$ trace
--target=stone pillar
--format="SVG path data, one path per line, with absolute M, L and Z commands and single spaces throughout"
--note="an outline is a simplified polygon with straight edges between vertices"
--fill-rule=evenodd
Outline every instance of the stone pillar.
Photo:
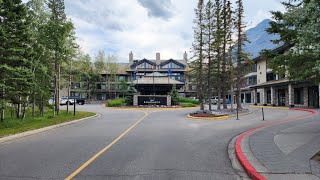
M 258 99 L 257 93 L 257 89 L 254 89 L 253 94 L 253 96 L 254 100 L 253 98 L 254 105 L 257 105 Z
M 270 90 L 271 88 L 271 105 L 274 106 L 276 105 L 275 100 L 275 96 L 276 92 L 275 94 L 275 88 L 271 86 Z
M 294 87 L 293 89 L 292 84 L 289 84 L 288 87 L 288 103 L 289 107 L 294 107 Z
M 263 88 L 262 91 L 262 104 L 265 106 L 267 106 L 267 88 Z
M 138 95 L 134 95 L 133 100 L 133 104 L 134 106 L 138 106 Z
M 171 96 L 169 94 L 167 97 L 167 106 L 171 106 L 172 105 L 171 102 Z

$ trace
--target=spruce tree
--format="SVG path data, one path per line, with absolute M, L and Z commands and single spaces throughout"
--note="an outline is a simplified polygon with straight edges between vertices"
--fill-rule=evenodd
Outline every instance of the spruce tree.
M 204 32 L 203 17 L 204 5 L 203 0 L 198 0 L 198 5 L 196 10 L 195 8 L 195 12 L 196 16 L 194 20 L 195 27 L 194 28 L 194 39 L 193 46 L 194 60 L 192 63 L 192 72 L 193 80 L 196 84 L 197 88 L 197 95 L 199 99 L 200 103 L 200 110 L 204 110 L 204 106 L 203 102 L 204 98 L 204 72 L 203 74 L 204 66 L 203 67 L 204 59 L 204 49 Z
M 137 93 L 137 91 L 135 87 L 134 88 L 134 84 L 130 84 L 130 85 L 127 90 L 125 99 L 126 105 L 131 106 L 129 105 L 133 105 L 133 101 L 134 95 L 138 94 Z
M 28 11 L 25 5 L 19 0 L 3 0 L 0 4 L 0 24 L 1 22 L 0 31 L 0 72 L 1 80 L 0 84 L 2 101 L 1 99 L 2 108 L 1 119 L 4 119 L 4 112 L 3 114 L 4 104 L 9 100 L 15 105 L 17 118 L 24 118 L 25 111 L 25 107 L 29 97 L 32 85 L 32 71 L 30 58 L 33 50 L 31 44 L 31 32 L 30 27 L 31 21 L 28 17 Z
M 270 22 L 271 27 L 267 31 L 270 33 L 277 34 L 281 37 L 273 42 L 280 43 L 291 49 L 284 54 L 280 54 L 270 51 L 266 51 L 262 54 L 268 57 L 270 67 L 273 69 L 273 72 L 279 75 L 287 75 L 289 79 L 294 80 L 308 81 L 316 84 L 320 83 L 320 31 L 320 25 L 319 21 L 320 11 L 320 2 L 317 0 L 298 0 L 294 1 L 287 1 L 283 3 L 287 11 L 283 12 L 276 11 L 272 13 L 274 21 Z
M 50 20 L 47 27 L 48 35 L 48 43 L 51 44 L 50 50 L 53 52 L 54 75 L 54 85 L 55 107 L 55 112 L 59 115 L 60 82 L 61 70 L 61 65 L 62 61 L 66 60 L 65 57 L 69 55 L 65 54 L 68 52 L 67 49 L 68 40 L 74 28 L 72 23 L 68 21 L 66 17 L 65 10 L 64 0 L 48 0 L 48 6 L 51 12 Z
M 209 104 L 209 109 L 211 112 L 212 108 L 212 104 L 211 101 L 212 97 L 213 81 L 214 81 L 213 74 L 213 68 L 214 48 L 214 34 L 216 30 L 215 25 L 214 12 L 214 8 L 213 4 L 211 0 L 209 0 L 206 5 L 205 7 L 204 20 L 204 39 L 205 47 L 204 45 L 205 56 L 208 61 L 208 65 L 206 69 L 207 75 L 206 73 L 207 83 L 207 96 Z
M 241 0 L 237 0 L 236 2 L 237 6 L 236 11 L 236 21 L 235 26 L 237 35 L 236 50 L 237 65 L 236 68 L 236 90 L 237 88 L 236 97 L 236 101 L 237 107 L 238 109 L 242 109 L 241 98 L 241 87 L 243 76 L 244 76 L 243 71 L 243 65 L 245 60 L 249 58 L 243 50 L 244 43 L 247 39 L 244 31 L 245 27 L 244 20 L 244 14 L 243 1 Z
M 176 87 L 175 83 L 172 87 L 172 90 L 170 92 L 171 100 L 171 104 L 174 105 L 178 105 L 179 103 L 179 97 L 178 92 L 176 88 Z

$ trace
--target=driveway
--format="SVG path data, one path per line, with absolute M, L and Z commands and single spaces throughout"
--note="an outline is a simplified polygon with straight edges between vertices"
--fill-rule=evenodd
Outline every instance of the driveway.
M 303 114 L 303 112 L 271 109 L 265 109 L 266 121 L 262 121 L 260 110 L 245 116 L 241 116 L 239 122 L 234 118 L 212 121 L 187 119 L 185 115 L 193 109 L 187 109 L 181 110 L 141 111 L 106 109 L 99 105 L 85 105 L 76 107 L 82 110 L 96 112 L 102 115 L 98 118 L 92 119 L 8 142 L 0 144 L 0 179 L 63 179 L 69 176 L 75 179 L 238 179 L 239 177 L 233 169 L 227 153 L 228 144 L 233 137 L 248 129 L 267 122 L 274 121 Z

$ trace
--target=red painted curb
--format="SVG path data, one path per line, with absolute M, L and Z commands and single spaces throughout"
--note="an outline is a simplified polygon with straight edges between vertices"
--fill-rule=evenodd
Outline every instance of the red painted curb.
M 318 113 L 316 111 L 308 109 L 296 108 L 292 108 L 289 110 L 296 110 L 308 112 L 310 113 L 307 115 L 299 116 L 296 118 L 286 119 L 281 121 L 269 123 L 256 127 L 245 132 L 239 135 L 235 142 L 235 153 L 237 158 L 241 165 L 244 169 L 250 178 L 254 180 L 266 180 L 266 178 L 256 171 L 256 170 L 252 165 L 247 159 L 244 154 L 241 148 L 241 142 L 243 139 L 245 137 L 253 133 L 254 132 L 259 130 L 263 128 L 269 127 L 287 122 L 298 120 L 303 118 L 307 118 L 308 117 Z

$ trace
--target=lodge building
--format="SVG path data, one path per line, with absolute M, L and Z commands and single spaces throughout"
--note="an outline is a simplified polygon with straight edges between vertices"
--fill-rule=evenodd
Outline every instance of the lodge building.
M 254 63 L 251 67 L 251 71 L 245 77 L 246 81 L 242 89 L 242 103 L 248 103 L 269 106 L 301 107 L 310 108 L 319 108 L 319 85 L 317 85 L 307 82 L 289 80 L 287 75 L 280 76 L 273 73 L 272 70 L 268 66 L 267 59 L 263 58 L 260 56 L 253 59 Z M 280 46 L 272 50 L 278 53 L 285 53 L 292 47 L 285 46 Z
M 191 83 L 188 75 L 189 67 L 187 62 L 188 56 L 186 52 L 183 54 L 183 58 L 179 60 L 173 59 L 161 59 L 160 53 L 156 53 L 156 59 L 134 59 L 134 54 L 130 51 L 128 63 L 117 63 L 116 82 L 111 82 L 113 88 L 109 87 L 111 83 L 107 81 L 112 75 L 107 72 L 102 73 L 100 80 L 95 83 L 95 88 L 89 92 L 87 88 L 87 84 L 84 82 L 73 82 L 71 86 L 70 95 L 85 98 L 92 100 L 106 100 L 121 96 L 121 86 L 120 82 L 124 80 L 128 85 L 133 84 L 140 95 L 167 95 L 171 90 L 174 85 L 175 85 L 180 95 L 189 97 L 191 96 L 195 96 L 195 87 Z M 62 96 L 67 96 L 67 91 L 63 91 Z

